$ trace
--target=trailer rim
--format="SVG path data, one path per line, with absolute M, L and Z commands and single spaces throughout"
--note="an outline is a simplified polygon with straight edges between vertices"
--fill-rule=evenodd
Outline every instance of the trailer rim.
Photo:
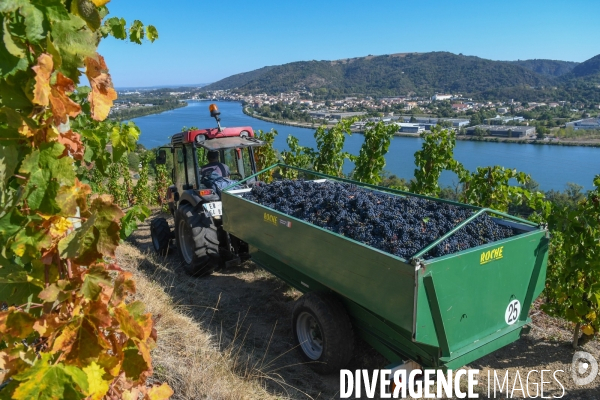
M 323 337 L 322 330 L 316 318 L 310 313 L 304 310 L 298 317 L 296 323 L 296 330 L 299 342 L 302 349 L 306 356 L 313 360 L 318 360 L 323 353 Z

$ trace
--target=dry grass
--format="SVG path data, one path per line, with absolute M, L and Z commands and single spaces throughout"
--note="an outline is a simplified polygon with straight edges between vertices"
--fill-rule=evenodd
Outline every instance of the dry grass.
M 147 310 L 154 316 L 159 339 L 157 347 L 153 351 L 154 379 L 168 382 L 175 392 L 174 399 L 274 399 L 282 397 L 270 394 L 265 387 L 265 380 L 277 380 L 277 374 L 264 374 L 264 364 L 257 363 L 256 357 L 248 357 L 241 352 L 243 341 L 243 332 L 239 332 L 239 336 L 225 345 L 220 339 L 203 330 L 190 316 L 185 306 L 178 306 L 165 291 L 164 283 L 160 283 L 151 279 L 139 270 L 140 263 L 146 262 L 146 256 L 129 244 L 125 243 L 120 247 L 117 255 L 121 266 L 134 274 L 138 292 L 137 297 L 146 304 Z M 207 312 L 212 311 L 207 307 Z

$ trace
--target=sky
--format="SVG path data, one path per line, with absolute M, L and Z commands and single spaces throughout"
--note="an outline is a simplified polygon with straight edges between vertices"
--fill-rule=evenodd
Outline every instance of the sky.
M 123 18 L 129 23 L 137 19 L 158 29 L 159 39 L 153 43 L 147 42 L 141 45 L 109 38 L 102 41 L 98 50 L 105 58 L 116 88 L 211 83 L 234 74 L 253 70 L 269 65 L 278 65 L 296 61 L 325 60 L 409 52 L 447 51 L 457 54 L 472 55 L 493 60 L 548 59 L 582 62 L 600 53 L 600 25 L 597 19 L 598 0 L 454 0 L 395 0 L 383 1 L 327 0 L 323 1 L 303 0 L 220 0 L 216 1 L 194 0 L 159 1 L 155 0 L 112 0 L 107 5 L 111 15 Z

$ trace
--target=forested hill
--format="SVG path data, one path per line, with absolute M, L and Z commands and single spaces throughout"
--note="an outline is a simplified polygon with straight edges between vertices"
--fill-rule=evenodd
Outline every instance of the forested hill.
M 580 79 L 585 80 L 600 81 L 600 54 L 594 57 L 577 65 L 571 72 L 563 77 L 565 80 Z
M 335 96 L 357 94 L 380 96 L 406 95 L 412 93 L 425 96 L 440 92 L 447 92 L 469 94 L 495 89 L 513 87 L 541 87 L 551 83 L 554 79 L 513 63 L 488 60 L 472 56 L 457 55 L 446 52 L 431 52 L 429 53 L 407 53 L 378 56 L 372 56 L 332 61 L 305 61 L 264 68 L 246 73 L 232 76 L 205 87 L 206 90 L 235 89 L 250 93 L 264 92 L 273 94 L 307 88 L 318 94 Z
M 540 74 L 551 77 L 558 77 L 566 74 L 572 71 L 579 63 L 575 62 L 543 59 L 533 59 L 529 60 L 507 61 L 510 63 L 521 66 Z
M 236 88 L 241 87 L 254 80 L 258 78 L 275 67 L 276 66 L 266 66 L 259 69 L 248 72 L 233 75 L 216 82 L 203 87 L 203 89 L 210 90 L 219 90 L 232 89 Z

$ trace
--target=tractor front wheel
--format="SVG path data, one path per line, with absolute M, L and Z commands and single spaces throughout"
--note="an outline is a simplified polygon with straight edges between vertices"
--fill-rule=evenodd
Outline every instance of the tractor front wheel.
M 185 271 L 190 275 L 195 276 L 204 276 L 210 274 L 219 264 L 219 242 L 216 228 L 213 223 L 211 218 L 202 213 L 197 213 L 190 204 L 183 204 L 177 210 L 175 214 L 175 234 L 179 253 L 183 261 Z
M 169 246 L 171 237 L 171 232 L 166 218 L 158 217 L 153 219 L 150 225 L 152 243 L 155 250 L 158 254 L 163 255 L 167 254 L 169 250 Z

